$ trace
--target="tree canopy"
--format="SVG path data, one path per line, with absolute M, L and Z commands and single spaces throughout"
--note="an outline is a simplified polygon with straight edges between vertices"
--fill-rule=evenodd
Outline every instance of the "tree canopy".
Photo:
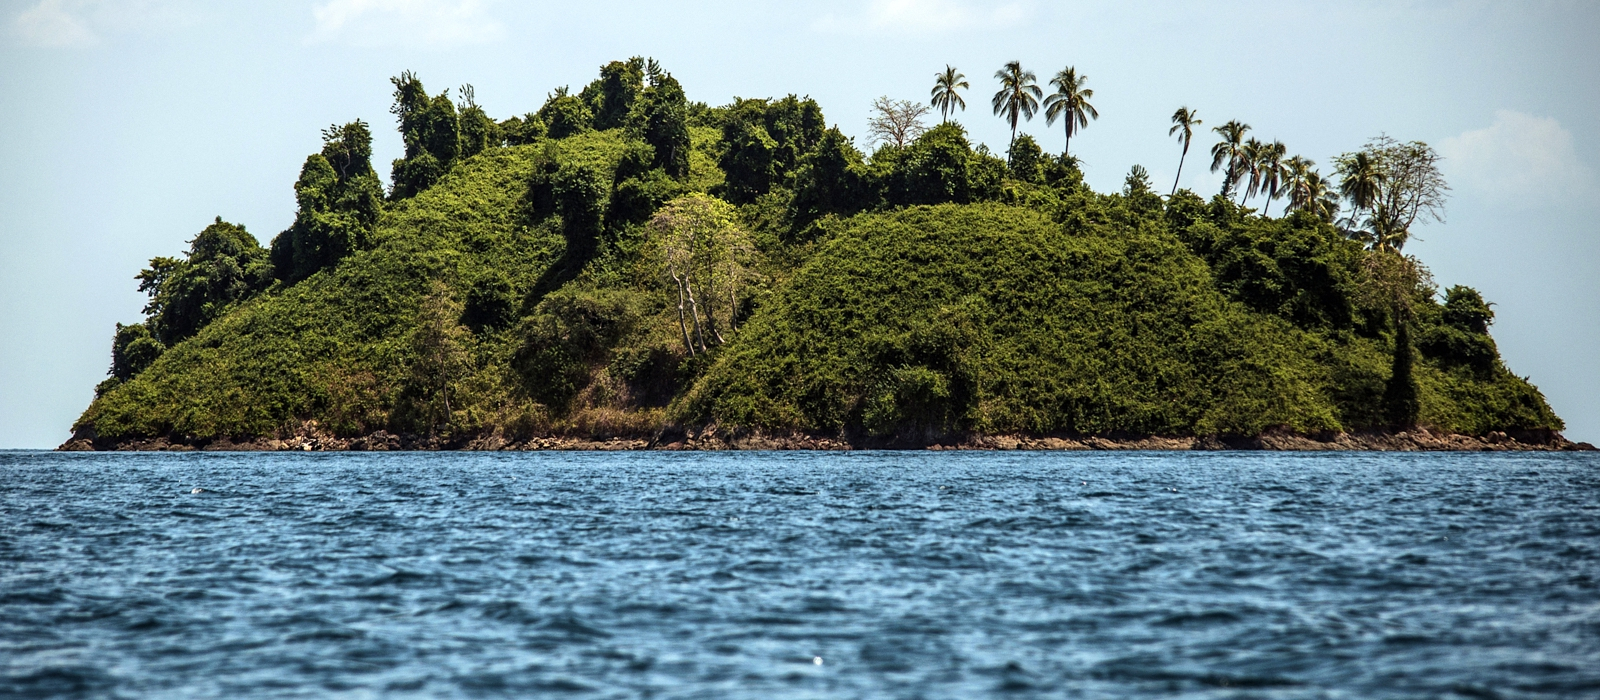
M 461 151 L 460 117 L 446 90 L 430 98 L 419 78 L 409 70 L 390 80 L 395 88 L 391 113 L 396 116 L 405 147 L 405 156 L 393 163 L 391 198 L 400 199 L 410 197 L 430 187 L 451 168 Z
M 331 127 L 323 131 L 324 145 L 322 151 L 307 158 L 295 187 L 298 208 L 294 222 L 289 229 L 275 237 L 271 245 L 272 272 L 277 278 L 292 283 L 330 266 L 346 256 L 365 247 L 380 213 L 383 197 L 382 188 L 370 164 L 371 134 L 364 122 L 358 120 L 340 127 Z

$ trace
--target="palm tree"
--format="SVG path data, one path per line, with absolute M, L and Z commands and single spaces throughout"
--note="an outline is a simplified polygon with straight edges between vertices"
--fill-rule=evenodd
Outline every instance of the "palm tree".
M 1325 178 L 1315 171 L 1311 171 L 1306 176 L 1301 189 L 1302 199 L 1296 208 L 1310 213 L 1326 222 L 1332 223 L 1337 215 L 1339 207 L 1337 199 L 1337 194 L 1330 181 Z
M 1209 150 L 1212 157 L 1211 172 L 1215 172 L 1227 165 L 1221 193 L 1223 197 L 1231 199 L 1232 194 L 1241 176 L 1239 164 L 1244 154 L 1244 135 L 1252 127 L 1236 120 L 1232 120 L 1222 125 L 1212 130 L 1223 138 Z
M 1304 191 L 1308 176 L 1312 174 L 1312 167 L 1314 162 L 1301 156 L 1297 155 L 1284 161 L 1283 168 L 1284 180 L 1280 191 L 1288 200 L 1284 212 L 1295 210 L 1303 204 L 1305 197 Z
M 936 82 L 931 92 L 930 105 L 939 109 L 941 113 L 942 121 L 947 121 L 947 114 L 957 108 L 964 111 L 965 107 L 964 99 L 959 95 L 958 90 L 970 87 L 963 74 L 947 64 L 944 71 L 936 74 Z
M 1374 161 L 1364 152 L 1359 152 L 1353 157 L 1338 164 L 1338 171 L 1341 177 L 1339 191 L 1342 196 L 1350 200 L 1357 214 L 1370 209 L 1378 198 L 1383 177 Z
M 1066 139 L 1063 155 L 1068 155 L 1070 148 L 1070 138 L 1077 131 L 1087 127 L 1090 118 L 1098 119 L 1098 111 L 1087 101 L 1094 96 L 1094 90 L 1083 87 L 1088 77 L 1076 74 L 1075 68 L 1069 66 L 1056 74 L 1049 83 L 1058 89 L 1046 98 L 1045 103 L 1047 124 L 1053 124 L 1057 118 L 1064 115 Z
M 1404 241 L 1385 229 L 1384 221 L 1388 217 L 1381 216 L 1379 200 L 1382 191 L 1384 176 L 1378 164 L 1364 150 L 1351 157 L 1341 159 L 1337 166 L 1337 171 L 1340 177 L 1339 194 L 1352 203 L 1353 213 L 1340 223 L 1351 238 L 1362 241 L 1377 250 L 1393 249 L 1397 251 Z M 1360 217 L 1364 211 L 1370 215 L 1364 220 Z
M 1267 200 L 1263 207 L 1262 215 L 1265 216 L 1273 200 L 1283 195 L 1282 180 L 1285 173 L 1283 158 L 1286 153 L 1286 147 L 1280 140 L 1272 143 L 1262 145 L 1257 155 L 1256 174 L 1259 179 L 1259 191 Z
M 1042 95 L 1042 91 L 1036 84 L 1036 75 L 1031 71 L 1024 71 L 1020 66 L 1020 61 L 1010 61 L 994 75 L 1000 80 L 1001 88 L 991 100 L 994 113 L 1007 119 L 1010 125 L 1012 134 L 1011 143 L 1014 147 L 1019 117 L 1030 120 L 1038 108 L 1038 98 Z
M 1183 164 L 1192 141 L 1193 127 L 1204 123 L 1196 117 L 1196 112 L 1190 110 L 1185 106 L 1178 109 L 1172 116 L 1173 125 L 1169 130 L 1169 136 L 1176 134 L 1182 146 L 1182 153 L 1180 157 L 1180 165 L 1169 197 L 1174 196 L 1181 174 Z
M 1248 179 L 1242 191 L 1241 205 L 1247 202 L 1250 197 L 1257 193 L 1260 182 L 1260 164 L 1263 151 L 1267 146 L 1255 138 L 1247 140 L 1241 149 L 1240 160 L 1238 167 L 1238 177 L 1242 180 L 1248 175 Z

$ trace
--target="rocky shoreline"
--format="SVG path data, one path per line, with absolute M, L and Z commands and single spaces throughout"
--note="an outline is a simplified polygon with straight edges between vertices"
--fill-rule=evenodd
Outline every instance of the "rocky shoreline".
M 654 436 L 563 436 L 509 437 L 496 431 L 476 435 L 450 437 L 394 434 L 382 430 L 354 438 L 332 435 L 312 421 L 278 436 L 236 440 L 186 440 L 180 437 L 101 438 L 84 430 L 57 448 L 61 451 L 496 451 L 747 450 L 815 450 L 838 451 L 864 449 L 942 450 L 1127 451 L 1245 450 L 1312 451 L 1595 451 L 1593 444 L 1569 441 L 1556 431 L 1496 431 L 1483 436 L 1437 433 L 1419 427 L 1408 431 L 1312 434 L 1272 431 L 1254 436 L 1193 436 L 968 434 L 929 436 L 919 440 L 814 435 L 797 432 L 776 434 L 754 431 L 725 431 L 713 426 L 697 430 L 673 429 Z

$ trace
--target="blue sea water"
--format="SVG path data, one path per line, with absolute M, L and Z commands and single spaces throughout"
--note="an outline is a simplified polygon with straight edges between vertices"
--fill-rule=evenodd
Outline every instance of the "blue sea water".
M 0 452 L 0 697 L 370 698 L 374 697 L 814 698 L 1135 697 L 1296 698 L 1600 698 L 1600 458 L 1568 454 L 990 453 L 59 454 Z

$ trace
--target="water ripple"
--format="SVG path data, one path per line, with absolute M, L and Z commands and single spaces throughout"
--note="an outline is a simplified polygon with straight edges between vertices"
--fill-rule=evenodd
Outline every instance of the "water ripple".
M 1220 698 L 1595 697 L 1600 688 L 1600 461 L 1588 455 L 852 453 L 600 454 L 94 455 L 0 452 L 0 696 L 9 697 L 903 697 L 1216 697 Z

